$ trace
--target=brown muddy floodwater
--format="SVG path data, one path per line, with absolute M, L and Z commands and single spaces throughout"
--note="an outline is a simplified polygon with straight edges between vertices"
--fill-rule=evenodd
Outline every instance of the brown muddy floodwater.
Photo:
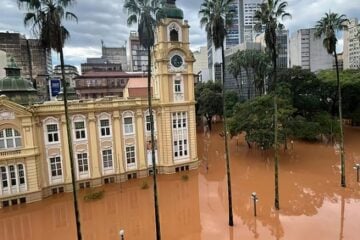
M 347 188 L 340 188 L 340 172 L 339 155 L 333 145 L 315 144 L 297 142 L 285 152 L 281 150 L 280 163 L 280 212 L 273 209 L 274 193 L 273 161 L 271 152 L 262 152 L 256 149 L 248 149 L 242 138 L 230 140 L 231 155 L 234 227 L 228 227 L 227 191 L 223 147 L 223 140 L 215 130 L 208 139 L 202 133 L 198 132 L 198 146 L 199 158 L 204 160 L 198 170 L 187 173 L 190 178 L 186 181 L 182 180 L 183 173 L 159 176 L 159 199 L 162 240 L 211 240 L 268 239 L 311 240 L 316 239 L 359 239 L 360 219 L 360 185 L 356 181 L 356 171 L 352 168 L 355 162 L 360 162 L 360 128 L 346 128 L 345 139 Z M 154 240 L 154 216 L 151 178 L 147 178 L 106 186 L 104 198 L 93 202 L 82 202 L 84 192 L 80 192 L 80 209 L 83 240 L 117 240 L 119 229 L 125 229 L 125 240 Z M 72 197 L 70 193 L 60 195 L 51 197 L 42 201 L 22 206 L 16 206 L 0 210 L 0 240 L 76 240 Z M 257 206 L 257 217 L 253 217 L 253 206 L 250 198 L 251 192 L 257 192 L 259 199 Z M 148 181 L 150 189 L 141 190 L 142 181 Z

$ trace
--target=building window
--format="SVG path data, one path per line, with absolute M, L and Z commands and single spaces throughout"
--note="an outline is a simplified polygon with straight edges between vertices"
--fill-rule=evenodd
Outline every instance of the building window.
M 80 175 L 88 172 L 88 154 L 86 153 L 79 153 L 78 155 L 77 153 L 78 169 Z
M 131 117 L 125 117 L 124 120 L 124 127 L 125 135 L 132 134 L 134 133 L 133 118 Z
M 181 93 L 182 92 L 181 87 L 181 80 L 176 79 L 174 82 L 174 92 L 177 93 Z
M 85 123 L 84 121 L 74 122 L 75 128 L 75 137 L 77 140 L 80 139 L 86 139 Z
M 49 159 L 50 163 L 51 177 L 55 178 L 63 176 L 62 175 L 62 168 L 61 163 L 61 159 L 58 155 L 58 157 L 52 157 Z
M 110 136 L 111 135 L 110 128 L 110 123 L 109 119 L 102 119 L 104 120 L 100 120 L 101 135 L 102 137 L 106 136 Z
M 10 128 L 7 128 L 0 131 L 0 149 L 16 148 L 21 147 L 21 137 L 18 131 L 14 129 Z
M 176 29 L 172 29 L 170 32 L 170 41 L 179 41 L 178 31 Z
M 46 124 L 47 134 L 47 139 L 48 143 L 60 142 L 59 141 L 59 135 L 58 128 L 57 124 L 48 124 L 47 126 Z
M 135 166 L 135 146 L 127 146 L 126 149 L 126 155 L 127 165 L 128 167 L 132 167 Z
M 23 164 L 19 164 L 17 165 L 18 167 L 18 173 L 19 183 L 20 185 L 25 184 L 25 175 L 24 168 Z
M 149 111 L 146 111 L 144 115 L 145 115 L 145 128 L 146 132 L 150 132 L 151 130 L 151 124 Z M 156 122 L 155 113 L 154 110 L 152 115 L 153 117 L 153 123 L 154 131 L 156 131 Z
M 15 171 L 15 167 L 12 165 L 9 166 L 9 170 L 10 180 L 11 186 L 15 186 L 17 185 L 17 181 Z
M 188 139 L 187 118 L 187 113 L 185 112 L 178 112 L 173 114 L 172 120 L 173 124 L 173 151 L 173 155 L 175 159 L 179 159 L 184 158 L 188 156 Z
M 1 180 L 1 185 L 3 189 L 8 187 L 8 183 L 7 170 L 5 166 L 1 166 L 0 168 Z
M 112 169 L 113 167 L 112 151 L 111 149 L 109 150 L 104 150 L 102 151 L 103 161 L 103 168 L 106 169 Z

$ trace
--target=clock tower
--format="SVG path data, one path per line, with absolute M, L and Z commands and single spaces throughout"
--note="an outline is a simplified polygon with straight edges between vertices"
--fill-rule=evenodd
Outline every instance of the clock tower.
M 161 22 L 155 31 L 156 38 L 153 55 L 154 69 L 153 85 L 154 93 L 154 97 L 159 99 L 161 107 L 161 128 L 164 130 L 162 135 L 157 137 L 163 144 L 159 154 L 160 162 L 160 168 L 162 164 L 170 167 L 169 172 L 185 170 L 198 167 L 196 139 L 195 100 L 194 95 L 194 77 L 193 68 L 194 58 L 189 46 L 189 28 L 188 21 L 184 20 L 183 11 L 176 6 L 175 0 L 167 0 L 163 7 L 163 10 L 166 16 Z

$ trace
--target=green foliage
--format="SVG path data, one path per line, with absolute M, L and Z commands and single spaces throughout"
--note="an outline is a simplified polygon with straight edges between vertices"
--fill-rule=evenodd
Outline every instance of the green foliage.
M 189 176 L 186 174 L 185 174 L 181 176 L 181 179 L 184 181 L 188 181 L 189 180 Z
M 221 83 L 216 83 L 209 81 L 206 83 L 201 83 L 196 86 L 195 93 L 196 98 L 197 102 L 197 114 L 201 115 L 205 115 L 206 114 L 211 117 L 211 116 L 216 115 L 222 115 L 223 111 L 222 106 L 222 88 L 220 84 Z
M 229 120 L 229 131 L 232 136 L 236 135 L 242 132 L 246 133 L 245 138 L 248 142 L 257 144 L 265 149 L 271 148 L 274 144 L 274 124 L 273 95 L 264 95 L 266 96 L 261 96 L 236 106 L 233 117 Z M 285 134 L 287 130 L 287 122 L 295 110 L 292 107 L 287 99 L 278 98 L 278 118 L 279 136 L 280 142 L 283 142 L 285 138 Z
M 143 189 L 144 190 L 149 188 L 149 186 L 147 182 L 148 181 L 143 181 L 141 185 L 141 189 Z
M 84 196 L 84 200 L 86 201 L 90 201 L 102 199 L 104 195 L 104 190 L 99 190 L 97 191 L 91 191 Z
M 234 108 L 239 101 L 239 99 L 238 94 L 234 91 L 229 91 L 225 93 L 225 111 L 226 117 L 231 117 L 233 115 L 234 109 Z

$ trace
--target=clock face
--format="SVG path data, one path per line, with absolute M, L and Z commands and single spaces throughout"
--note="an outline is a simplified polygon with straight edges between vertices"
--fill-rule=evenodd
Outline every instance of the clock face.
M 178 55 L 174 55 L 171 59 L 171 63 L 174 67 L 178 68 L 178 67 L 182 66 L 183 62 L 183 61 L 182 57 Z

